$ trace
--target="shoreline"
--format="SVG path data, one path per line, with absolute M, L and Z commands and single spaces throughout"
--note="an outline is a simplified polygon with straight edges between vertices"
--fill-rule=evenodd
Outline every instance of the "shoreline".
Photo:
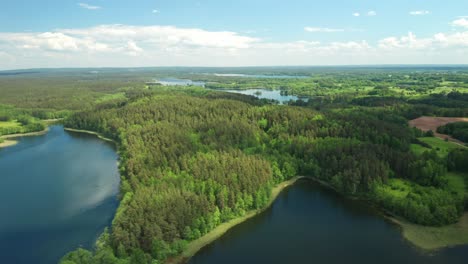
M 5 141 L 0 143 L 0 149 L 3 148 L 4 148 L 16 145 L 17 143 L 18 145 L 18 141 L 14 140 L 5 140 Z
M 65 132 L 66 131 L 78 133 L 83 133 L 91 135 L 94 135 L 98 137 L 99 139 L 117 144 L 114 140 L 103 136 L 103 135 L 97 132 L 88 130 L 83 130 L 70 128 L 64 127 Z
M 19 143 L 17 140 L 12 140 L 13 138 L 24 137 L 33 136 L 37 136 L 46 134 L 49 130 L 47 126 L 44 130 L 40 131 L 24 133 L 11 134 L 7 135 L 0 136 L 1 139 L 5 139 L 5 141 L 1 143 L 0 144 L 0 149 L 8 147 L 13 146 Z
M 465 212 L 460 218 L 458 222 L 454 224 L 438 227 L 428 226 L 424 226 L 411 223 L 404 219 L 394 216 L 385 215 L 385 218 L 400 228 L 401 234 L 405 240 L 409 242 L 412 245 L 424 251 L 431 252 L 459 246 L 468 245 L 468 212 Z
M 35 136 L 42 135 L 46 134 L 49 130 L 47 126 L 44 130 L 34 132 L 22 133 L 12 134 L 0 136 L 2 137 L 0 138 L 7 139 L 20 137 L 31 136 Z
M 203 236 L 197 239 L 190 242 L 185 250 L 178 256 L 167 260 L 166 263 L 185 263 L 199 251 L 206 246 L 212 243 L 223 235 L 232 228 L 256 216 L 261 213 L 270 208 L 276 199 L 283 190 L 297 182 L 297 181 L 308 177 L 303 176 L 297 176 L 292 179 L 278 184 L 272 189 L 270 198 L 266 206 L 260 209 L 252 210 L 248 212 L 243 216 L 235 218 L 227 222 L 222 223 L 212 230 Z
M 468 245 L 468 212 L 464 213 L 457 223 L 440 227 L 428 226 L 424 226 L 411 223 L 406 220 L 393 215 L 386 213 L 384 209 L 370 203 L 369 205 L 375 207 L 384 219 L 399 228 L 402 238 L 412 246 L 420 250 L 427 252 L 432 252 L 458 246 Z M 166 263 L 175 264 L 181 264 L 186 263 L 199 251 L 221 237 L 232 228 L 254 217 L 270 208 L 281 192 L 288 187 L 291 186 L 301 179 L 308 179 L 313 181 L 328 189 L 336 192 L 336 190 L 326 183 L 314 178 L 305 176 L 297 176 L 290 180 L 281 183 L 274 187 L 268 204 L 263 208 L 247 212 L 244 216 L 233 219 L 218 226 L 203 236 L 189 243 L 186 250 L 179 255 L 166 261 Z M 343 196 L 344 199 L 352 199 L 363 200 L 359 198 Z

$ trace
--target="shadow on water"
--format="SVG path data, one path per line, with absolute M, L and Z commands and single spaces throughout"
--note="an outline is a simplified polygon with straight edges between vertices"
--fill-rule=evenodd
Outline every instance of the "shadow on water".
M 218 240 L 204 248 L 188 262 L 193 264 L 228 263 L 381 263 L 468 263 L 468 246 L 463 246 L 442 250 L 431 255 L 425 254 L 415 248 L 403 239 L 398 228 L 384 219 L 380 213 L 364 202 L 347 199 L 309 180 L 300 180 L 295 185 L 290 187 L 281 193 L 270 209 L 259 215 L 233 228 Z
M 56 263 L 64 254 L 79 247 L 91 248 L 96 239 L 106 226 L 110 225 L 118 205 L 119 176 L 117 166 L 117 156 L 113 144 L 99 139 L 91 135 L 65 132 L 62 126 L 51 126 L 47 134 L 38 136 L 18 138 L 20 144 L 0 150 L 0 182 L 0 255 L 1 263 L 30 263 L 45 264 Z

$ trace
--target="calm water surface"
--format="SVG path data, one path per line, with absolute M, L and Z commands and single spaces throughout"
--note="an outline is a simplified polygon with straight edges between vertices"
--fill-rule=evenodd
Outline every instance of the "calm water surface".
M 212 75 L 214 75 L 220 77 L 234 77 L 253 78 L 272 79 L 302 79 L 309 78 L 308 76 L 294 75 L 274 75 L 254 74 L 231 74 L 233 73 L 222 74 L 216 73 Z
M 309 99 L 305 98 L 300 98 L 296 96 L 292 95 L 282 95 L 280 90 L 276 90 L 256 89 L 249 89 L 245 90 L 218 90 L 224 92 L 235 93 L 254 96 L 260 99 L 264 99 L 275 100 L 279 102 L 281 104 L 285 104 L 290 101 L 296 101 L 299 99 L 306 101 Z
M 17 146 L 0 149 L 0 263 L 29 264 L 47 264 L 56 263 L 67 252 L 80 246 L 91 248 L 97 237 L 112 220 L 118 205 L 117 195 L 119 184 L 119 176 L 117 166 L 117 155 L 112 145 L 93 136 L 65 132 L 61 126 L 52 126 L 46 135 L 20 138 Z
M 284 104 L 292 100 L 295 101 L 299 99 L 306 101 L 309 99 L 305 98 L 300 98 L 296 96 L 290 95 L 282 95 L 280 90 L 255 89 L 239 90 L 229 90 L 215 89 L 218 91 L 248 95 L 254 96 L 260 99 L 266 99 L 275 100 L 279 102 L 280 104 Z M 163 78 L 156 81 L 160 84 L 166 86 L 196 86 L 205 87 L 205 82 L 193 81 L 188 79 L 168 78 Z M 305 76 L 298 76 L 276 75 L 256 75 L 234 74 L 217 74 L 217 76 L 233 76 L 251 78 L 287 78 L 291 79 L 296 78 L 308 78 Z
M 156 81 L 158 83 L 165 86 L 196 86 L 205 87 L 205 82 L 203 82 L 193 81 L 188 79 L 168 78 L 163 78 Z
M 270 264 L 301 263 L 340 264 L 344 263 L 375 264 L 397 263 L 426 264 L 447 264 L 468 263 L 468 246 L 457 247 L 440 251 L 431 255 L 420 252 L 403 239 L 398 228 L 387 222 L 372 209 L 360 202 L 347 200 L 307 180 L 301 180 L 297 184 L 282 192 L 271 208 L 263 213 L 233 228 L 218 240 L 203 249 L 188 262 L 192 264 L 211 264 L 266 263 Z

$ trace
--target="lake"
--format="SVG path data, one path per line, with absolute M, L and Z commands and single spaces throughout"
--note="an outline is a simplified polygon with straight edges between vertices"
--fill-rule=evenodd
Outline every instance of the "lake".
M 65 132 L 62 126 L 51 126 L 48 133 L 42 136 L 22 137 L 17 145 L 0 150 L 0 263 L 31 264 L 55 264 L 64 254 L 79 247 L 92 248 L 96 239 L 112 221 L 118 204 L 117 196 L 119 188 L 118 157 L 113 145 L 91 135 Z
M 188 263 L 194 264 L 265 263 L 273 264 L 294 263 L 358 263 L 371 264 L 400 263 L 425 264 L 468 263 L 468 246 L 463 246 L 447 249 L 431 254 L 423 253 L 404 240 L 397 226 L 388 222 L 376 211 L 362 202 L 345 199 L 339 195 L 308 180 L 300 180 L 294 186 L 290 187 L 281 193 L 270 209 L 255 217 L 231 229 L 223 236 L 197 253 Z
M 249 95 L 254 96 L 260 99 L 264 99 L 275 100 L 279 102 L 281 104 L 285 104 L 291 100 L 296 101 L 299 99 L 306 101 L 309 99 L 305 98 L 300 98 L 296 96 L 292 95 L 283 95 L 280 90 L 276 90 L 256 89 L 249 89 L 245 90 L 216 90 L 219 91 Z
M 275 75 L 255 74 L 241 74 L 225 73 L 223 74 L 217 73 L 213 74 L 212 75 L 220 77 L 235 77 L 250 78 L 269 79 L 302 79 L 309 78 L 309 76 L 293 75 Z M 210 75 L 212 74 L 208 74 L 206 75 Z
M 205 82 L 203 82 L 193 81 L 188 79 L 168 78 L 162 78 L 155 81 L 155 82 L 160 84 L 164 86 L 196 86 L 205 87 Z
M 295 101 L 299 99 L 299 97 L 292 95 L 283 95 L 280 90 L 255 89 L 239 90 L 233 90 L 213 89 L 213 90 L 232 93 L 236 93 L 241 94 L 254 96 L 261 99 L 277 100 L 281 104 L 285 104 L 291 100 Z M 156 81 L 155 82 L 160 84 L 164 86 L 196 86 L 205 87 L 205 82 L 197 81 L 193 81 L 188 79 L 168 78 L 163 78 Z M 234 74 L 214 74 L 220 76 L 230 76 L 256 78 L 295 78 L 308 78 L 305 76 L 298 76 L 276 75 L 256 75 Z M 307 101 L 309 99 L 301 97 L 301 100 Z

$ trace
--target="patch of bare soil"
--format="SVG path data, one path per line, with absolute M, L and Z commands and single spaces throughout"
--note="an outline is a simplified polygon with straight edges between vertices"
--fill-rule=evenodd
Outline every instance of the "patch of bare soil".
M 435 117 L 423 116 L 408 122 L 411 127 L 415 127 L 425 132 L 431 130 L 434 132 L 434 136 L 443 139 L 448 139 L 448 140 L 459 144 L 464 145 L 464 143 L 448 135 L 437 133 L 436 131 L 438 127 L 443 126 L 450 123 L 459 122 L 468 122 L 468 118 L 456 117 Z

